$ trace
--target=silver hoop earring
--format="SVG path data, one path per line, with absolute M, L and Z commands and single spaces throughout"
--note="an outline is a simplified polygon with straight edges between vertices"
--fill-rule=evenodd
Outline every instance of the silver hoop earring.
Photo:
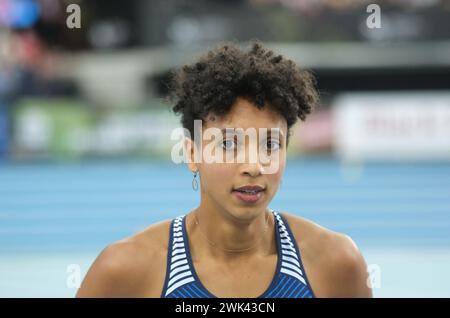
M 193 190 L 196 191 L 198 190 L 198 183 L 196 178 L 198 173 L 198 171 L 195 171 L 193 176 L 192 185 Z

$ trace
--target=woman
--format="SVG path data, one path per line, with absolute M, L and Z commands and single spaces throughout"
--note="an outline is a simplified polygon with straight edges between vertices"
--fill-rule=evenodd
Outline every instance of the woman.
M 193 174 L 193 189 L 200 188 L 201 198 L 199 206 L 183 216 L 153 225 L 133 236 L 115 243 L 103 250 L 88 272 L 78 292 L 77 297 L 233 297 L 371 297 L 365 262 L 353 241 L 348 236 L 333 232 L 301 217 L 272 210 L 268 206 L 278 189 L 284 172 L 290 129 L 299 117 L 303 121 L 317 103 L 317 95 L 311 75 L 298 67 L 291 61 L 265 48 L 259 43 L 253 43 L 250 50 L 245 51 L 233 44 L 224 45 L 209 52 L 195 63 L 183 67 L 174 78 L 173 96 L 175 101 L 174 112 L 181 114 L 181 122 L 186 131 L 185 147 L 188 166 Z M 191 138 L 212 132 L 221 132 L 213 138 Z M 258 151 L 257 160 L 249 160 L 256 152 L 249 146 L 256 143 Z M 227 158 L 224 162 L 211 160 L 208 156 Z M 243 130 L 257 133 L 252 133 L 242 135 Z M 243 156 L 244 160 L 230 160 Z M 200 121 L 200 128 L 193 123 Z

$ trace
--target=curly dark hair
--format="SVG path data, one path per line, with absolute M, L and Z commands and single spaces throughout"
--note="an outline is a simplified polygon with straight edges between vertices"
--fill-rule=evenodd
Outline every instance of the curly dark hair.
M 243 50 L 233 43 L 226 43 L 210 51 L 195 63 L 181 67 L 173 76 L 169 99 L 175 103 L 172 109 L 176 114 L 181 114 L 181 123 L 193 137 L 194 123 L 195 119 L 205 120 L 206 116 L 211 114 L 219 117 L 228 113 L 238 96 L 249 99 L 260 109 L 266 104 L 286 119 L 288 128 L 288 138 L 290 134 L 290 129 L 298 119 L 304 120 L 318 102 L 318 95 L 315 85 L 315 80 L 311 73 L 298 67 L 293 61 L 285 58 L 264 47 L 259 41 L 254 41 L 248 51 Z

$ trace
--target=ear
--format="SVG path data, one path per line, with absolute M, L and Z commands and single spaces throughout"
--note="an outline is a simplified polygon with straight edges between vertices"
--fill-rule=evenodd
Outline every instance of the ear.
M 196 156 L 196 153 L 198 153 L 198 150 L 196 144 L 191 138 L 185 136 L 184 141 L 184 152 L 186 157 L 186 161 L 189 169 L 193 172 L 198 171 L 198 162 L 196 162 L 196 158 L 200 156 Z

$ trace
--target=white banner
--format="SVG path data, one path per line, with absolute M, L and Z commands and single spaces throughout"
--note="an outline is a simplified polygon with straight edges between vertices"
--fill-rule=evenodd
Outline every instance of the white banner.
M 450 160 L 450 93 L 434 92 L 394 93 L 379 92 L 381 93 L 369 93 L 347 94 L 339 96 L 333 105 L 335 124 L 335 137 L 336 153 L 342 158 L 359 160 L 370 159 L 393 160 Z

